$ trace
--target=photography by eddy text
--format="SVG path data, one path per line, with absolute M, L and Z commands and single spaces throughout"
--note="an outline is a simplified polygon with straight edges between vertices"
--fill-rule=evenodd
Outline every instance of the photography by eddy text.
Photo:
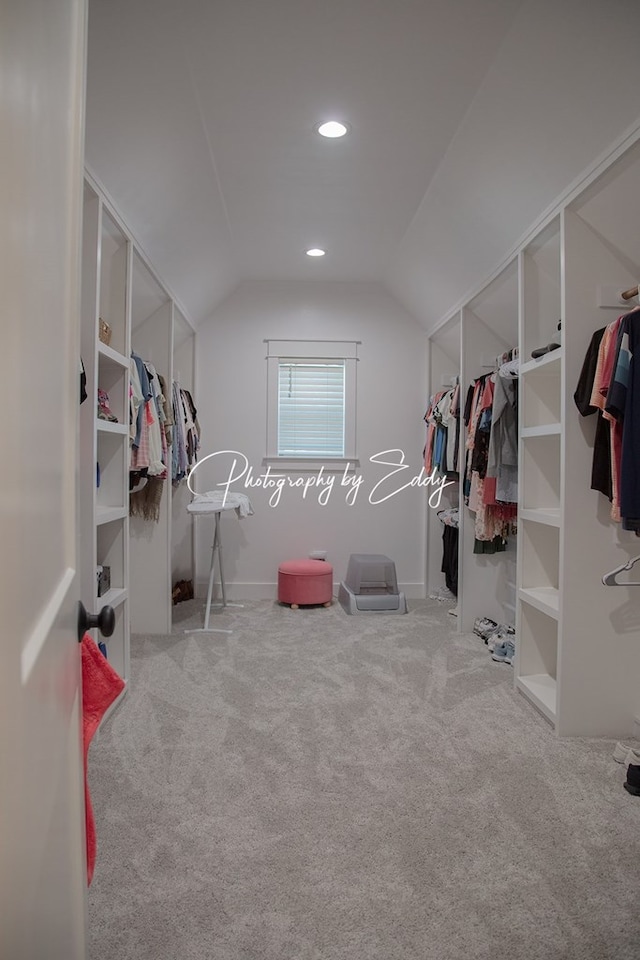
M 232 450 L 220 450 L 204 457 L 194 466 L 189 475 L 188 484 L 190 491 L 195 494 L 192 482 L 197 470 L 216 457 L 224 478 L 213 485 L 224 491 L 223 502 L 232 490 L 241 487 L 246 491 L 257 489 L 270 490 L 269 506 L 278 507 L 284 489 L 301 490 L 303 500 L 311 493 L 320 505 L 325 506 L 329 503 L 334 487 L 342 492 L 346 503 L 351 506 L 355 504 L 364 481 L 363 474 L 354 472 L 348 462 L 341 474 L 333 468 L 326 469 L 324 464 L 306 475 L 297 474 L 293 471 L 286 474 L 273 472 L 270 465 L 257 475 L 244 453 Z M 412 468 L 405 460 L 405 454 L 400 448 L 394 448 L 379 452 L 369 457 L 369 462 L 383 468 L 383 474 L 374 484 L 368 494 L 369 504 L 380 504 L 406 490 L 414 488 L 432 488 L 428 500 L 429 506 L 437 510 L 440 506 L 443 489 L 456 481 L 446 481 L 446 476 L 438 476 L 435 467 L 428 476 L 423 466 L 417 474 L 407 478 L 406 471 Z

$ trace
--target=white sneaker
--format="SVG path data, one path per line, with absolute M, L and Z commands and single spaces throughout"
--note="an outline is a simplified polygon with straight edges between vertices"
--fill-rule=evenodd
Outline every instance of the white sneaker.
M 496 646 L 501 644 L 508 640 L 514 641 L 514 633 L 510 632 L 506 626 L 499 626 L 497 630 L 486 641 L 489 652 L 493 653 Z
M 613 757 L 616 762 L 626 765 L 640 765 L 640 750 L 629 746 L 623 742 L 618 742 L 614 748 Z
M 499 662 L 504 662 L 510 665 L 513 664 L 515 656 L 515 642 L 509 638 L 501 642 L 496 642 L 494 650 L 492 654 L 492 660 Z

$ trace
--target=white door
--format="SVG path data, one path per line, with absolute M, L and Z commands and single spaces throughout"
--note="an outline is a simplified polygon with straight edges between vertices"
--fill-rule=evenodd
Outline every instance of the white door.
M 79 386 L 79 265 L 83 152 L 86 0 L 0 0 L 0 420 L 0 611 L 2 619 L 0 666 L 0 957 L 10 960 L 79 960 L 85 956 L 86 889 L 81 727 L 80 651 L 75 626 L 79 579 L 76 569 L 76 475 Z

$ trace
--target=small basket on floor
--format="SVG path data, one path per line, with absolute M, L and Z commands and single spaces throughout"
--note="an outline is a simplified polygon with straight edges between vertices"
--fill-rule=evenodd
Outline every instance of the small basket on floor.
M 289 604 L 293 610 L 300 606 L 313 605 L 323 605 L 327 607 L 331 606 L 333 595 L 333 569 L 331 564 L 326 561 L 311 559 L 297 559 L 280 563 L 278 570 L 278 602 L 285 604 Z

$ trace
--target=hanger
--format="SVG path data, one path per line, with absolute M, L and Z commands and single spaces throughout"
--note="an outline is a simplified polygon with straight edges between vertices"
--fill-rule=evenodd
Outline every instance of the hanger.
M 640 586 L 640 581 L 633 581 L 621 582 L 616 579 L 617 574 L 623 571 L 631 569 L 636 562 L 640 561 L 640 556 L 637 556 L 606 574 L 602 578 L 603 584 L 609 586 L 629 586 L 636 585 Z

